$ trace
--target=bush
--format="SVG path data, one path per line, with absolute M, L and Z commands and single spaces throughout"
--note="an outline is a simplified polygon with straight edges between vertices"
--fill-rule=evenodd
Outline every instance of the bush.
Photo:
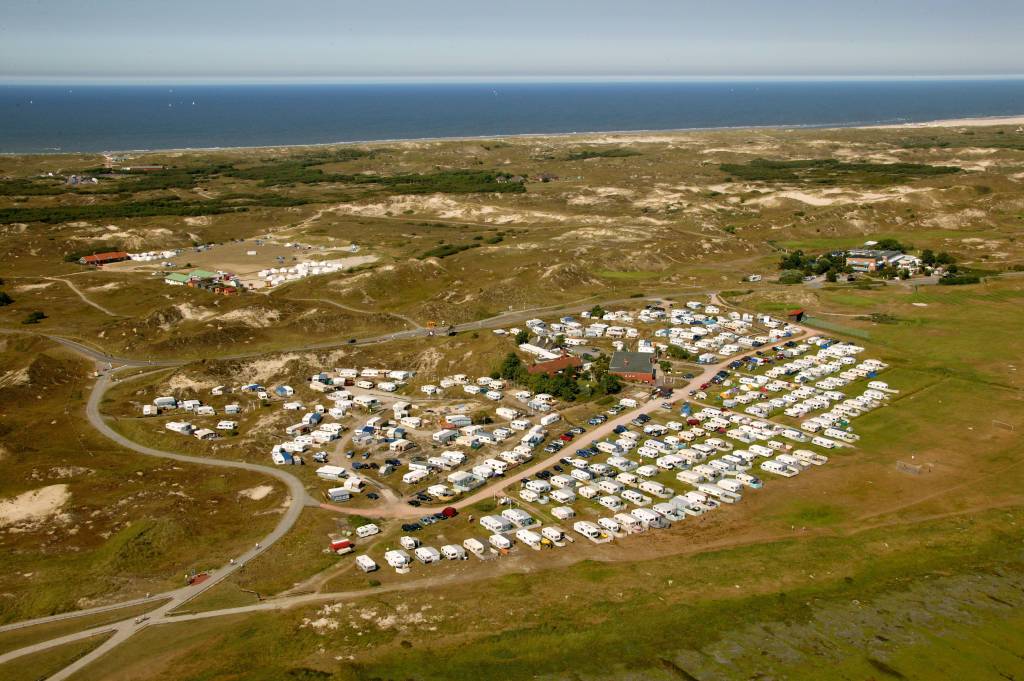
M 804 275 L 802 271 L 798 270 L 785 270 L 779 274 L 778 282 L 782 284 L 789 285 L 802 283 Z
M 940 278 L 938 282 L 941 285 L 962 285 L 977 284 L 981 282 L 981 278 L 976 275 L 959 274 L 961 275 L 947 275 Z
M 39 311 L 30 312 L 22 322 L 24 324 L 37 324 L 42 320 L 46 318 L 46 316 L 43 312 Z
M 13 299 L 5 292 L 0 291 L 0 307 L 9 305 L 14 303 Z

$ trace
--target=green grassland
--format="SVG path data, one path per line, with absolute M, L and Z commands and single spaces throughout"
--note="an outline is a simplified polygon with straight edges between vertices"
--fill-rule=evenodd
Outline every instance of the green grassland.
M 4 415 L 0 436 L 5 469 L 0 494 L 5 499 L 50 486 L 66 485 L 67 500 L 55 513 L 1 528 L 0 543 L 7 569 L 0 578 L 0 619 L 8 621 L 46 615 L 156 592 L 180 585 L 186 570 L 207 568 L 221 563 L 274 525 L 284 492 L 279 490 L 258 502 L 243 498 L 238 492 L 267 482 L 258 474 L 212 472 L 150 459 L 117 448 L 96 434 L 84 419 L 84 400 L 88 389 L 87 364 L 41 340 L 3 338 L 2 375 L 9 380 L 0 394 L 0 410 Z
M 234 616 L 148 628 L 78 678 L 280 679 L 643 678 L 811 678 L 826 663 L 836 678 L 989 678 L 1017 674 L 1024 647 L 1020 633 L 1021 445 L 1024 379 L 1022 246 L 1024 146 L 1011 128 L 996 129 L 711 131 L 663 135 L 451 141 L 287 149 L 146 153 L 131 161 L 169 166 L 152 175 L 101 170 L 102 158 L 86 155 L 0 157 L 0 280 L 14 303 L 0 307 L 0 329 L 62 335 L 128 357 L 188 359 L 189 364 L 117 383 L 101 406 L 115 428 L 142 443 L 187 453 L 261 462 L 288 419 L 279 408 L 246 403 L 238 435 L 209 444 L 167 433 L 163 418 L 139 419 L 139 407 L 161 393 L 210 399 L 208 387 L 254 379 L 270 386 L 343 365 L 409 368 L 419 373 L 404 395 L 449 373 L 490 374 L 512 345 L 489 331 L 353 346 L 346 341 L 422 326 L 470 322 L 508 312 L 545 316 L 537 308 L 620 300 L 613 308 L 642 306 L 637 293 L 682 301 L 721 289 L 736 308 L 774 313 L 802 306 L 827 334 L 844 334 L 892 366 L 885 379 L 901 391 L 888 405 L 857 420 L 858 448 L 832 454 L 828 465 L 747 495 L 742 504 L 665 531 L 592 547 L 459 565 L 451 580 L 432 580 L 449 566 L 418 566 L 413 575 L 363 575 L 344 568 L 352 561 L 324 553 L 328 535 L 350 529 L 340 516 L 309 508 L 288 537 L 183 610 L 226 608 L 291 591 L 366 589 L 372 577 L 380 591 L 337 606 Z M 216 566 L 248 546 L 277 521 L 283 489 L 255 502 L 237 493 L 267 482 L 259 475 L 217 472 L 145 459 L 103 441 L 82 418 L 91 367 L 40 338 L 18 334 L 0 337 L 0 456 L 5 466 L 0 498 L 65 483 L 70 496 L 59 512 L 21 528 L 1 527 L 0 620 L 11 621 L 173 588 L 187 570 Z M 232 298 L 162 284 L 156 268 L 89 270 L 67 260 L 95 251 L 169 249 L 255 238 L 339 250 L 354 242 L 373 264 Z M 991 273 L 977 285 L 777 285 L 776 264 L 784 251 L 825 252 L 883 238 L 953 254 L 962 265 Z M 475 529 L 460 521 L 423 532 L 433 542 L 461 540 Z M 39 175 L 46 172 L 101 175 L 99 184 L 74 188 Z M 396 522 L 385 522 L 383 535 L 367 549 L 377 559 L 397 535 Z M 920 476 L 897 470 L 898 460 L 923 466 Z M 47 315 L 38 325 L 21 323 L 35 309 Z M 565 411 L 568 420 L 584 417 L 593 405 Z M 406 578 L 425 578 L 423 588 L 405 589 Z M 751 272 L 765 275 L 760 283 L 739 283 Z M 322 489 L 307 466 L 310 491 Z
M 108 636 L 101 634 L 83 640 L 65 644 L 46 650 L 22 657 L 13 661 L 0 665 L 0 680 L 5 681 L 38 681 L 49 677 L 87 654 L 102 644 Z

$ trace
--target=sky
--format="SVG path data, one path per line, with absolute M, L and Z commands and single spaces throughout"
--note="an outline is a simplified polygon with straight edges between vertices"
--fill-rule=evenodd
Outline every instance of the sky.
M 691 77 L 746 77 L 959 76 L 1024 74 L 1020 29 L 1024 24 L 1024 3 L 1019 0 L 731 0 L 516 0 L 509 2 L 446 0 L 245 0 L 0 0 L 0 82 L 156 81 L 306 81 L 420 79 Z

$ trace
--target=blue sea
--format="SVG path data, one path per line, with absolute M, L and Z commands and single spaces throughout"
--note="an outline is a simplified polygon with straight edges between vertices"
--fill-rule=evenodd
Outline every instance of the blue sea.
M 846 126 L 1024 114 L 1024 79 L 976 80 L 715 81 L 663 81 L 659 82 L 338 84 L 326 85 L 0 86 L 0 152 L 81 152 L 310 144 L 375 140 L 763 126 Z

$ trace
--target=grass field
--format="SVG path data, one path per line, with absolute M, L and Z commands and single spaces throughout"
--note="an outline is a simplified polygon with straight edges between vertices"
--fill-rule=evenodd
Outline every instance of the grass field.
M 139 419 L 140 407 L 158 395 L 197 396 L 219 407 L 241 396 L 209 397 L 213 385 L 296 383 L 305 403 L 318 398 L 302 383 L 321 368 L 381 366 L 418 371 L 407 392 L 452 373 L 490 374 L 513 344 L 488 330 L 359 346 L 346 341 L 421 326 L 468 322 L 510 311 L 548 317 L 535 308 L 661 295 L 677 304 L 720 290 L 736 309 L 777 313 L 804 307 L 823 335 L 841 335 L 892 366 L 883 378 L 900 391 L 887 405 L 857 420 L 858 447 L 832 453 L 828 466 L 745 495 L 743 503 L 666 530 L 558 552 L 517 552 L 495 561 L 419 567 L 410 575 L 355 573 L 348 558 L 324 553 L 329 535 L 351 529 L 342 516 L 308 508 L 292 532 L 236 574 L 180 610 L 190 612 L 244 605 L 283 593 L 376 589 L 373 596 L 282 612 L 240 615 L 147 628 L 78 679 L 405 679 L 818 678 L 825 665 L 834 679 L 1014 678 L 1024 652 L 1021 624 L 1024 390 L 1024 293 L 1020 172 L 1024 158 L 1011 130 L 845 130 L 710 131 L 660 135 L 450 141 L 282 151 L 232 150 L 140 156 L 173 169 L 149 178 L 113 177 L 92 191 L 72 191 L 35 175 L 98 167 L 98 156 L 0 157 L 0 242 L 6 254 L 0 287 L 14 302 L 0 308 L 0 328 L 61 335 L 131 357 L 187 359 L 192 363 L 116 385 L 102 405 L 116 429 L 141 443 L 186 453 L 262 462 L 290 418 L 275 400 L 265 407 L 246 401 L 238 435 L 211 444 L 169 434 L 160 418 Z M 0 499 L 46 490 L 52 505 L 27 519 L 1 524 L 0 620 L 10 621 L 178 587 L 185 571 L 218 565 L 263 535 L 279 517 L 282 489 L 254 501 L 242 494 L 267 480 L 141 459 L 102 440 L 82 418 L 91 367 L 39 337 L 7 334 L 0 338 L 0 454 L 5 466 Z M 160 278 L 126 267 L 87 271 L 67 257 L 112 248 L 151 250 L 219 243 L 196 260 L 208 268 L 246 266 L 237 238 L 267 240 L 266 255 L 335 252 L 354 243 L 377 259 L 359 268 L 231 298 L 162 284 Z M 797 248 L 813 254 L 884 238 L 952 254 L 962 265 L 995 274 L 978 285 L 777 285 L 779 254 Z M 432 545 L 460 540 L 477 530 L 465 518 L 421 532 Z M 0 637 L 0 650 L 77 625 L 64 623 Z M 400 533 L 392 521 L 365 549 L 378 560 Z M 49 652 L 39 670 L 83 653 L 84 646 Z M 551 181 L 497 182 L 498 172 Z M 21 323 L 35 309 L 47 315 L 38 325 Z M 921 466 L 918 476 L 897 467 L 897 461 Z M 592 407 L 573 407 L 565 417 L 578 419 Z M 337 344 L 332 350 L 300 351 L 316 343 Z M 323 488 L 306 466 L 312 493 Z M 493 512 L 486 501 L 466 513 Z

